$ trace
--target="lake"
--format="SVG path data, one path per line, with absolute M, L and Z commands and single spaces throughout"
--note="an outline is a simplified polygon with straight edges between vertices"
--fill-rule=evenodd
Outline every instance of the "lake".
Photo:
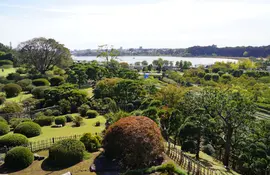
M 178 57 L 160 56 L 120 56 L 119 58 L 118 56 L 118 61 L 122 62 L 126 62 L 130 64 L 134 64 L 136 62 L 141 62 L 145 60 L 149 63 L 148 64 L 152 63 L 153 60 L 156 60 L 161 57 L 162 59 L 172 61 L 173 61 L 175 65 L 176 60 L 177 61 L 183 60 L 184 61 L 189 61 L 191 62 L 193 66 L 198 65 L 210 65 L 215 63 L 216 62 L 237 62 L 239 61 L 234 59 L 216 58 L 210 58 L 202 57 L 204 58 L 196 57 Z M 106 60 L 102 58 L 98 58 L 94 56 L 84 56 L 76 57 L 78 56 L 73 56 L 73 59 L 79 61 L 90 61 L 95 60 L 100 61 L 104 61 Z

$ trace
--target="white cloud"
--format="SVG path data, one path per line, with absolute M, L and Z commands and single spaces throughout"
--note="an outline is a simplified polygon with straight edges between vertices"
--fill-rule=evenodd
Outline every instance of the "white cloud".
M 229 45 L 263 45 L 270 41 L 270 37 L 267 33 L 270 28 L 270 24 L 266 24 L 270 19 L 270 3 L 265 2 L 251 3 L 251 1 L 245 0 L 232 1 L 218 0 L 213 1 L 207 0 L 163 0 L 155 3 L 130 5 L 87 5 L 59 6 L 48 8 L 44 8 L 29 6 L 22 6 L 17 8 L 27 8 L 27 10 L 33 9 L 35 12 L 28 12 L 28 17 L 14 16 L 16 17 L 1 19 L 9 23 L 9 27 L 0 28 L 0 38 L 4 38 L 5 42 L 12 41 L 16 42 L 40 36 L 53 37 L 72 48 L 82 48 L 95 47 L 100 44 L 105 43 L 113 44 L 117 46 L 133 47 L 137 47 L 141 45 L 147 47 L 187 47 L 193 45 L 204 45 L 208 44 Z M 2 35 L 8 31 L 8 35 Z M 260 18 L 260 22 L 255 22 Z M 20 31 L 18 33 L 18 25 Z

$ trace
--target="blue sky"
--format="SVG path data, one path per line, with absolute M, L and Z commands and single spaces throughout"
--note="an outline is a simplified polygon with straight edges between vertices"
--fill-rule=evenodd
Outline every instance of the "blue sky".
M 145 48 L 183 48 L 195 45 L 210 45 L 215 44 L 219 46 L 245 46 L 250 45 L 257 46 L 270 44 L 270 0 L 75 0 L 0 0 L 0 42 L 6 44 L 12 43 L 13 47 L 16 47 L 18 43 L 36 37 L 41 37 L 53 38 L 62 43 L 71 49 L 97 48 L 98 45 L 105 44 L 109 44 L 113 45 L 117 48 L 121 46 L 126 48 L 143 46 Z

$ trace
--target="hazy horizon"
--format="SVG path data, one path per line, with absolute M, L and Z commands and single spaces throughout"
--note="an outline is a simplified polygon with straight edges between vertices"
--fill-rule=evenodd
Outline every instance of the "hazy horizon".
M 117 48 L 121 47 L 126 48 L 137 48 L 141 46 L 144 48 L 185 48 L 196 45 L 202 46 L 215 44 L 219 47 L 232 46 L 261 46 L 270 44 L 270 37 L 269 33 L 270 29 L 270 1 L 264 0 L 131 0 L 127 2 L 124 0 L 114 0 L 113 2 L 109 0 L 77 0 L 76 2 L 72 0 L 49 0 L 45 1 L 25 0 L 0 0 L 0 19 L 2 23 L 0 30 L 0 42 L 7 45 L 11 42 L 14 48 L 19 43 L 35 37 L 42 37 L 53 38 L 65 45 L 71 50 L 90 49 L 95 49 L 98 45 L 105 44 L 110 44 Z

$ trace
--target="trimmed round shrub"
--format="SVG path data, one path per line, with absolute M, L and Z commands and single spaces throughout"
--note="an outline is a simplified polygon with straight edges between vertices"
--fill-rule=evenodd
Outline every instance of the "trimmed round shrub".
M 78 111 L 82 117 L 85 117 L 87 115 L 87 111 L 91 109 L 90 108 L 87 104 L 82 104 L 78 109 Z
M 93 110 L 88 110 L 86 114 L 88 117 L 89 118 L 95 118 L 99 115 L 97 111 Z
M 44 116 L 40 116 L 40 117 L 34 119 L 33 122 L 34 122 L 40 125 L 41 126 L 51 126 L 54 120 L 53 117 Z
M 9 122 L 11 126 L 11 128 L 15 129 L 20 123 L 26 122 L 30 122 L 33 121 L 29 118 L 16 118 L 15 117 L 11 118 L 11 120 Z
M 223 71 L 219 71 L 218 73 L 220 77 L 221 76 L 225 74 Z
M 3 122 L 0 122 L 0 136 L 7 134 L 10 130 L 10 128 L 8 124 Z
M 44 98 L 44 94 L 45 90 L 46 90 L 50 87 L 45 86 L 42 86 L 38 87 L 32 88 L 34 89 L 30 92 L 34 95 L 35 98 L 40 99 Z
M 83 156 L 84 154 L 85 148 L 84 144 L 80 141 L 73 139 L 67 139 L 58 142 L 51 146 L 49 150 L 49 156 L 48 158 L 51 165 L 58 166 L 68 166 L 73 165 L 83 160 Z
M 36 79 L 32 81 L 32 84 L 36 86 L 49 86 L 50 84 L 50 83 L 47 79 L 41 78 L 37 79 Z
M 64 83 L 64 78 L 60 76 L 55 76 L 50 79 L 51 86 L 58 86 Z
M 95 125 L 97 127 L 99 127 L 101 125 L 100 121 L 97 121 Z
M 31 165 L 34 160 L 34 156 L 33 154 L 28 148 L 24 147 L 16 147 L 7 152 L 5 159 L 5 166 L 6 166 L 11 169 L 22 169 L 27 167 Z
M 126 168 L 142 168 L 154 165 L 156 161 L 160 156 L 164 150 L 163 139 L 161 133 L 157 124 L 152 120 L 146 117 L 140 116 L 133 116 L 129 117 L 126 117 L 119 120 L 108 128 L 106 132 L 105 137 L 103 141 L 103 146 L 105 150 L 105 153 L 108 158 L 115 159 L 119 161 L 120 165 Z
M 0 110 L 2 110 L 2 112 L 7 113 L 15 113 L 22 112 L 23 110 L 22 106 L 20 104 L 13 101 L 9 101 L 4 103 L 4 107 Z
M 19 85 L 11 83 L 6 85 L 5 85 L 3 89 L 6 94 L 6 95 L 8 98 L 13 97 L 15 97 L 19 95 L 19 94 L 22 90 L 22 89 Z
M 19 133 L 24 135 L 29 138 L 32 137 L 33 137 L 37 136 L 41 134 L 41 129 L 40 125 L 36 124 L 38 123 L 30 122 L 22 122 L 24 123 L 20 123 L 14 130 L 14 133 Z
M 208 144 L 202 147 L 202 151 L 208 155 L 212 156 L 213 155 L 215 154 L 215 150 L 211 144 Z
M 22 79 L 22 78 L 19 73 L 11 73 L 9 74 L 8 74 L 7 78 L 6 76 L 7 80 L 13 80 L 18 81 Z
M 126 106 L 126 110 L 129 112 L 133 111 L 134 109 L 134 105 L 132 103 L 128 103 Z
M 21 86 L 21 87 L 23 91 L 29 90 L 26 88 L 30 85 L 32 85 L 32 80 L 30 79 L 24 79 L 17 82 L 17 84 Z
M 0 123 L 3 123 L 8 124 L 8 123 L 4 118 L 0 116 Z
M 60 125 L 65 126 L 66 122 L 66 117 L 56 117 L 55 120 L 55 124 L 59 125 L 62 124 Z
M 2 136 L 0 139 L 0 147 L 5 147 L 3 146 L 10 147 L 20 146 L 24 146 L 28 145 L 28 141 L 27 137 L 21 134 L 9 134 Z
M 71 115 L 67 115 L 65 116 L 66 120 L 67 123 L 72 122 L 74 121 L 74 117 Z
M 80 140 L 84 145 L 87 151 L 92 152 L 97 151 L 101 146 L 101 144 L 97 137 L 92 135 L 91 133 L 85 133 L 81 138 Z

